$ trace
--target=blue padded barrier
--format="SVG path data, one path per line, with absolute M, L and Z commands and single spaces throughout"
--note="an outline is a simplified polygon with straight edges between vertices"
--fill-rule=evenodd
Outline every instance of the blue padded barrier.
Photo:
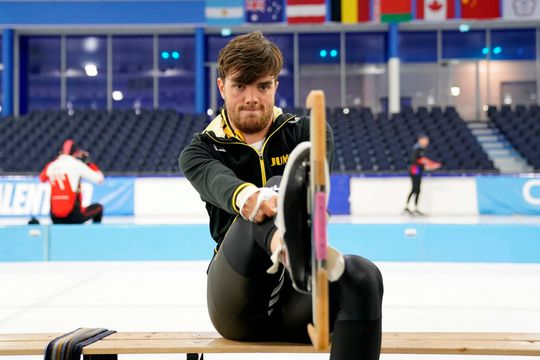
M 344 253 L 358 254 L 374 261 L 400 261 L 522 263 L 540 263 L 540 224 L 434 224 L 416 223 L 394 224 L 356 224 L 334 223 L 329 225 L 329 242 Z M 9 226 L 0 227 L 0 261 L 61 261 L 164 260 L 208 260 L 212 257 L 214 243 L 210 238 L 207 225 L 201 224 L 177 225 L 89 225 Z M 35 233 L 30 236 L 31 229 Z

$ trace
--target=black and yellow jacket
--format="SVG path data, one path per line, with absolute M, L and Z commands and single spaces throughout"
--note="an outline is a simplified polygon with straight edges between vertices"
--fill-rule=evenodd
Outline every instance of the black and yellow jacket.
M 274 107 L 274 119 L 260 152 L 244 142 L 242 135 L 235 132 L 230 123 L 225 110 L 211 122 L 202 133 L 195 134 L 193 141 L 182 152 L 179 160 L 181 169 L 184 175 L 196 189 L 205 203 L 210 217 L 210 229 L 213 239 L 220 244 L 226 232 L 239 212 L 236 203 L 236 197 L 241 190 L 250 184 L 260 187 L 264 186 L 267 180 L 273 176 L 282 175 L 289 155 L 296 145 L 309 139 L 309 117 L 299 117 L 289 114 L 283 114 L 280 108 Z M 333 154 L 333 137 L 330 127 L 327 125 L 327 149 L 330 162 Z

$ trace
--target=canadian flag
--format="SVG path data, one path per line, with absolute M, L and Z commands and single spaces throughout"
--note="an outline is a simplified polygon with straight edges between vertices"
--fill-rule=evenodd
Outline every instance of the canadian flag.
M 454 1 L 444 0 L 417 0 L 417 10 L 416 19 L 422 19 L 428 21 L 444 21 L 447 19 L 455 17 Z
M 444 21 L 446 18 L 446 0 L 425 0 L 424 5 L 424 19 L 427 21 Z

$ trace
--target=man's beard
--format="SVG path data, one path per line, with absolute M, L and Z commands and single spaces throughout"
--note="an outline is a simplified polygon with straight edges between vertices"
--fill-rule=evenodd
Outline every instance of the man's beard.
M 229 120 L 231 121 L 233 126 L 238 130 L 245 134 L 254 134 L 259 132 L 265 129 L 268 124 L 272 121 L 273 115 L 273 109 L 271 108 L 266 112 L 262 106 L 253 107 L 241 106 L 236 112 L 232 113 L 228 111 Z M 264 110 L 261 115 L 257 114 L 245 115 L 247 114 L 242 114 L 242 110 L 246 110 L 249 109 Z

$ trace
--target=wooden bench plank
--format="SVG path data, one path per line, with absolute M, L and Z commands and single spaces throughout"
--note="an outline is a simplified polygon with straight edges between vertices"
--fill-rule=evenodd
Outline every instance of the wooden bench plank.
M 168 353 L 312 353 L 317 352 L 310 344 L 259 342 L 242 342 L 223 339 L 219 334 L 212 332 L 168 332 L 164 333 L 154 332 L 139 332 L 137 333 L 117 333 L 84 348 L 83 354 L 145 354 Z M 517 355 L 540 356 L 540 334 L 534 333 L 449 333 L 395 332 L 388 332 L 383 334 L 382 352 L 389 354 L 459 354 L 482 355 Z M 62 334 L 5 334 L 0 336 L 0 355 L 42 355 L 49 341 Z
M 23 333 L 21 334 L 0 334 L 0 343 L 3 342 L 29 341 L 36 341 L 51 340 L 63 334 L 60 333 L 56 334 L 57 333 L 29 333 L 25 334 Z
M 513 333 L 481 332 L 483 333 L 477 332 L 385 332 L 382 338 L 389 339 L 404 339 L 419 340 L 417 339 L 428 340 L 432 339 L 435 340 L 482 340 L 505 341 L 517 340 L 528 341 L 540 341 L 540 333 Z
M 23 355 L 43 355 L 49 341 L 37 340 L 32 340 L 27 342 L 19 341 L 10 342 L 8 341 L 4 341 L 0 342 L 0 356 Z
M 382 353 L 403 354 L 459 354 L 482 355 L 515 355 L 540 356 L 540 342 L 536 341 L 522 341 L 460 340 L 390 340 L 384 342 L 382 348 Z
M 93 344 L 85 348 L 84 354 L 136 354 L 159 353 L 253 353 L 307 353 L 316 352 L 312 345 L 283 343 L 260 343 L 232 341 L 221 339 L 195 339 L 173 340 L 144 340 L 104 341 Z M 466 341 L 450 340 L 445 341 L 437 340 L 383 340 L 382 352 L 394 354 L 404 353 L 409 354 L 458 354 L 513 355 L 540 355 L 540 342 L 520 341 L 492 341 L 470 340 Z
M 139 354 L 162 353 L 309 353 L 316 352 L 312 345 L 306 344 L 267 342 L 248 342 L 229 340 L 221 338 L 213 339 L 204 338 L 200 339 L 185 339 L 163 340 L 125 340 L 121 341 L 97 342 L 84 348 L 84 354 Z
M 433 339 L 438 340 L 460 340 L 464 339 L 471 340 L 483 340 L 506 341 L 516 340 L 531 341 L 540 341 L 540 333 L 506 333 L 488 332 L 484 333 L 474 332 L 385 332 L 382 337 L 385 339 L 407 340 L 406 339 L 416 340 L 420 339 L 425 340 Z M 140 340 L 153 339 L 157 340 L 178 339 L 205 338 L 211 339 L 222 338 L 217 332 L 119 332 L 108 336 L 103 340 Z M 4 341 L 14 342 L 15 341 L 51 340 L 64 334 L 61 333 L 23 333 L 21 334 L 0 334 L 0 343 Z

